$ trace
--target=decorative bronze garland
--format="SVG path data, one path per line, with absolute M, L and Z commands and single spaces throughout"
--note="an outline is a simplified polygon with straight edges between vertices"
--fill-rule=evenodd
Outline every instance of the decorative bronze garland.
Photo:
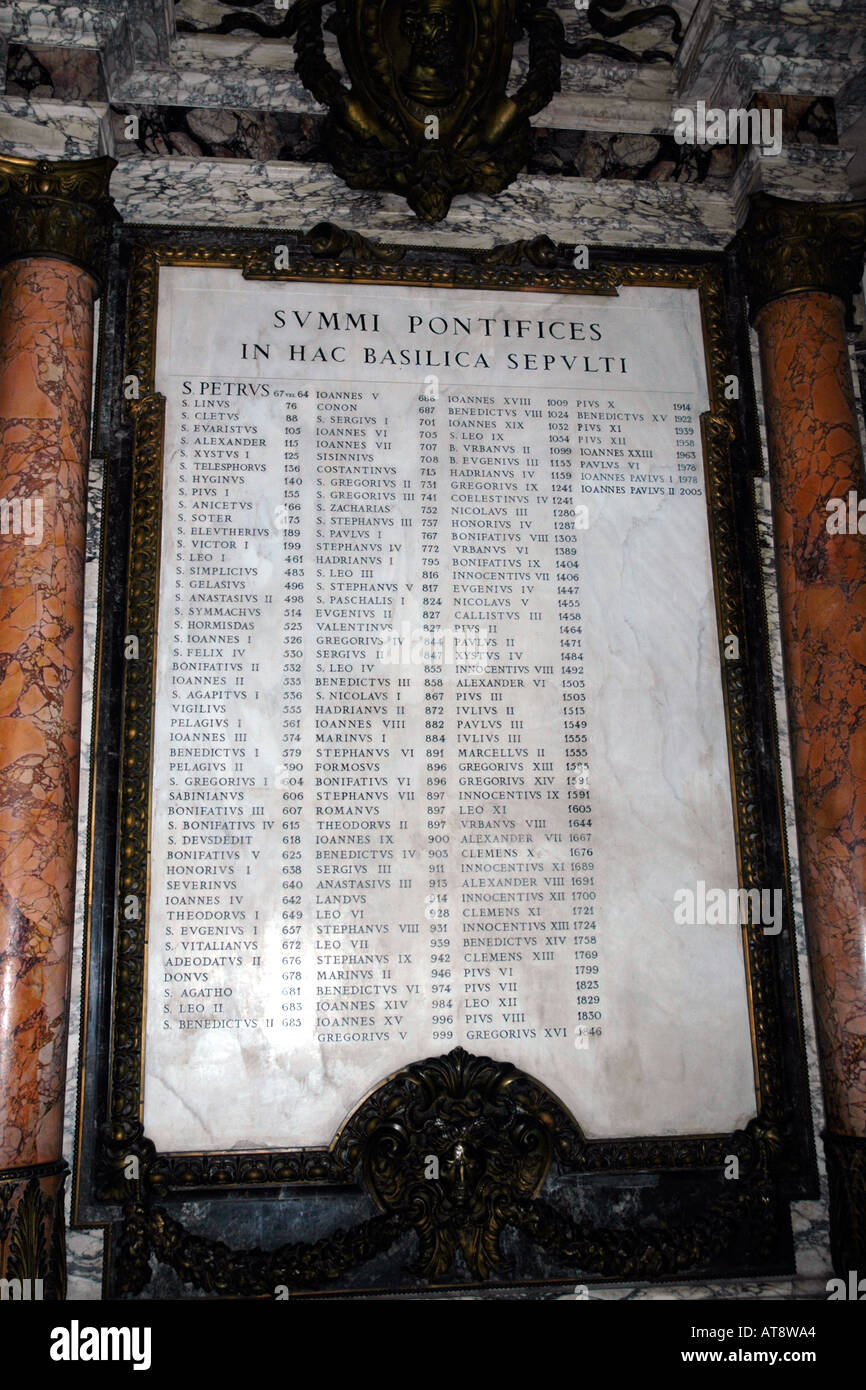
M 323 139 L 335 172 L 352 188 L 398 192 L 424 221 L 435 222 L 446 217 L 454 195 L 471 192 L 495 195 L 511 183 L 526 165 L 532 150 L 530 117 L 542 110 L 561 87 L 562 57 L 579 60 L 591 55 L 638 65 L 672 62 L 682 35 L 680 17 L 670 4 L 623 11 L 628 0 L 590 0 L 585 17 L 595 36 L 572 41 L 548 0 L 440 0 L 435 11 L 427 0 L 406 0 L 402 6 L 381 5 L 381 0 L 295 0 L 282 20 L 269 26 L 254 10 L 233 4 L 218 24 L 202 30 L 181 20 L 179 30 L 224 34 L 244 29 L 264 37 L 294 39 L 297 73 L 304 86 L 329 112 Z M 635 51 L 611 39 L 660 22 L 670 25 L 670 47 L 652 46 Z M 507 94 L 515 38 L 528 40 L 528 64 L 524 80 L 512 97 Z M 350 86 L 325 52 L 325 27 L 335 32 Z
M 579 1223 L 549 1202 L 536 1200 L 562 1136 L 580 1134 L 573 1119 L 550 1091 L 512 1065 L 457 1050 L 401 1069 L 367 1098 L 344 1126 L 333 1146 L 335 1164 L 378 1203 L 383 1213 L 318 1241 L 287 1244 L 272 1251 L 231 1249 L 222 1242 L 191 1233 L 163 1208 L 151 1209 L 145 1182 L 125 1211 L 118 1263 L 119 1292 L 139 1294 L 150 1279 L 149 1253 L 199 1289 L 218 1295 L 274 1297 L 278 1289 L 323 1286 L 385 1252 L 410 1231 L 417 1236 L 418 1253 L 410 1268 L 415 1275 L 430 1281 L 448 1275 L 459 1252 L 469 1273 L 479 1280 L 508 1271 L 500 1237 L 513 1227 L 573 1272 L 628 1278 L 671 1277 L 702 1268 L 744 1240 L 757 1258 L 770 1252 L 776 1224 L 775 1161 L 782 1146 L 782 1135 L 757 1122 L 733 1137 L 741 1170 L 727 1192 L 707 1204 L 698 1220 L 676 1225 L 658 1221 L 635 1228 L 599 1227 Z

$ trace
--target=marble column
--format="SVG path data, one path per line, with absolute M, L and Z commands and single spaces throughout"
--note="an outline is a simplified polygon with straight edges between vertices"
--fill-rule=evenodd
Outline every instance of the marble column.
M 93 307 L 113 216 L 107 189 L 113 161 L 107 159 L 54 163 L 0 157 L 0 1277 L 23 1282 L 14 1291 L 27 1297 L 63 1298 L 65 1284 L 62 1139 L 69 973 L 73 930 L 82 654 L 85 520 L 93 341 Z
M 760 345 L 801 871 L 827 1126 L 824 1138 L 830 1188 L 832 1256 L 837 1273 L 866 1269 L 866 504 L 859 528 L 856 507 L 866 490 L 846 332 L 846 316 L 862 271 L 866 224 L 866 204 L 806 204 L 760 194 L 754 199 L 743 237 L 751 308 Z M 840 502 L 844 502 L 844 529 L 840 529 Z

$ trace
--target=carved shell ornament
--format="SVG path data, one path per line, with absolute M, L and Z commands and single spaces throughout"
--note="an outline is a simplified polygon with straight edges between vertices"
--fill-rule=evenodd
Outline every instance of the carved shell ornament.
M 499 194 L 525 168 L 532 151 L 531 117 L 545 107 L 560 88 L 562 58 L 580 59 L 592 54 L 632 64 L 672 62 L 682 33 L 679 15 L 669 4 L 626 9 L 627 0 L 590 0 L 582 15 L 591 35 L 572 41 L 548 0 L 295 0 L 279 23 L 269 26 L 257 11 L 272 8 L 270 2 L 246 7 L 220 0 L 229 12 L 207 32 L 229 33 L 242 28 L 263 36 L 294 38 L 297 74 L 310 93 L 329 110 L 323 137 L 333 169 L 352 188 L 401 193 L 422 220 L 433 223 L 446 218 L 454 196 L 463 193 Z M 633 49 L 612 40 L 659 23 L 670 26 L 667 45 Z M 512 93 L 509 89 L 515 44 L 527 45 L 525 77 Z M 335 35 L 344 71 L 337 69 L 326 51 L 325 30 Z
M 681 1222 L 600 1227 L 578 1221 L 561 1205 L 539 1195 L 555 1159 L 562 1168 L 589 1171 L 588 1145 L 571 1116 L 542 1084 L 511 1065 L 457 1050 L 402 1068 L 367 1097 L 345 1123 L 329 1153 L 333 1166 L 350 1183 L 361 1177 L 380 1214 L 311 1242 L 296 1242 L 271 1250 L 232 1250 L 222 1242 L 190 1231 L 166 1209 L 150 1204 L 163 1187 L 157 1155 L 136 1124 L 135 1135 L 105 1147 L 104 1181 L 130 1188 L 118 1176 L 124 1154 L 140 1154 L 140 1180 L 126 1206 L 118 1253 L 118 1283 L 121 1294 L 139 1294 L 151 1279 L 150 1256 L 174 1269 L 186 1283 L 221 1296 L 270 1297 L 277 1287 L 322 1287 L 387 1251 L 412 1232 L 418 1242 L 408 1270 L 426 1280 L 446 1277 L 461 1263 L 471 1278 L 508 1277 L 512 1262 L 501 1241 L 509 1230 L 546 1251 L 564 1269 L 623 1278 L 670 1277 L 712 1262 L 743 1242 L 762 1259 L 769 1252 L 774 1222 L 773 1158 L 783 1145 L 783 1135 L 773 1123 L 754 1119 L 745 1130 L 717 1140 L 741 1162 L 741 1180 L 721 1187 L 700 1213 Z

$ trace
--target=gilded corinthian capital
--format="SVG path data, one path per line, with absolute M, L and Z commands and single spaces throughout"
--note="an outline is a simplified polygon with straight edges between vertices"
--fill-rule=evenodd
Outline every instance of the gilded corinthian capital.
M 743 260 L 747 276 L 752 319 L 771 301 L 797 292 L 824 291 L 842 299 L 850 314 L 851 298 L 858 288 L 863 271 L 864 247 L 866 243 L 866 202 L 833 203 L 803 202 L 776 197 L 762 192 L 753 197 L 749 216 L 742 233 Z
M 0 264 L 26 256 L 48 256 L 71 262 L 90 273 L 98 283 L 102 281 L 112 222 L 118 219 L 109 191 L 109 179 L 116 162 L 109 157 L 68 161 L 30 160 L 0 155 Z

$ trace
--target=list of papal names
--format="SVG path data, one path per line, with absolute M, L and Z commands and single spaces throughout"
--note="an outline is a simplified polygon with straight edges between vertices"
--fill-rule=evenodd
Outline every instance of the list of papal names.
M 165 338 L 167 415 L 148 941 L 148 1131 L 172 1128 L 170 1148 L 327 1142 L 346 1111 L 396 1066 L 456 1047 L 513 1060 L 555 1087 L 569 1104 L 623 1044 L 622 928 L 629 895 L 608 827 L 642 800 L 637 791 L 616 799 L 630 762 L 618 763 L 605 703 L 617 644 L 667 641 L 652 603 L 644 625 L 618 589 L 647 529 L 687 538 L 711 585 L 699 417 L 707 403 L 699 379 L 666 390 L 629 379 L 635 352 L 577 297 L 542 314 L 486 313 L 487 333 L 470 314 L 468 367 L 436 343 L 421 362 L 400 363 L 382 295 L 349 313 L 330 303 L 325 328 L 314 329 L 309 286 L 269 286 L 268 319 L 233 334 L 234 372 L 221 359 L 189 371 L 181 339 Z M 522 365 L 510 386 L 508 356 L 545 358 L 528 327 L 540 321 L 573 365 Z M 203 1101 L 170 1100 L 169 1069 L 182 1063 Z M 230 1119 L 219 1096 L 251 1087 L 250 1112 Z M 722 767 L 726 752 L 720 694 L 718 726 L 706 737 Z

